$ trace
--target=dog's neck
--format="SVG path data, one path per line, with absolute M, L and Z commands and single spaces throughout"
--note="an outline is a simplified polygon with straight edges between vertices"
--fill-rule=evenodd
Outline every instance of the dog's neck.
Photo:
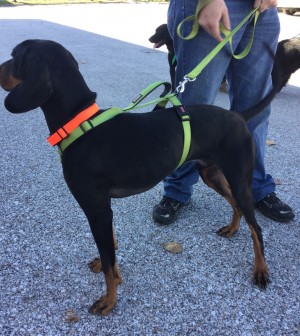
M 77 115 L 95 102 L 96 97 L 96 93 L 89 91 L 89 95 L 85 95 L 85 99 L 77 99 L 74 102 L 74 95 L 71 103 L 67 98 L 65 99 L 61 99 L 61 101 L 56 97 L 51 98 L 44 104 L 41 107 L 44 113 L 45 117 L 50 133 L 51 134 L 55 132 L 64 125 L 71 120 Z

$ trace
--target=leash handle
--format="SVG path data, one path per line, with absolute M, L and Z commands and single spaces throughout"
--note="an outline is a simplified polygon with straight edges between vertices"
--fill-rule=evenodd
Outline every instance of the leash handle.
M 260 13 L 259 13 L 257 9 L 259 8 L 258 6 L 252 14 L 253 17 L 250 16 L 249 20 L 253 19 L 253 27 L 251 36 L 244 50 L 239 54 L 238 55 L 234 54 L 233 48 L 232 45 L 232 35 L 229 39 L 229 42 L 232 54 L 232 56 L 236 59 L 241 59 L 247 56 L 251 49 L 253 43 L 255 31 L 255 27 Z M 220 27 L 220 31 L 226 36 L 230 34 L 230 31 L 227 30 L 221 22 Z
M 185 84 L 190 81 L 195 80 L 196 78 L 208 64 L 225 45 L 228 41 L 230 44 L 233 56 L 237 59 L 240 59 L 248 55 L 252 45 L 254 37 L 255 27 L 259 14 L 258 10 L 259 6 L 251 11 L 235 28 L 231 31 L 226 30 L 224 26 L 220 25 L 221 32 L 225 35 L 225 37 L 196 67 L 190 72 L 185 76 L 183 81 L 179 83 L 179 85 L 176 90 L 176 92 L 183 92 L 185 88 Z M 242 53 L 238 55 L 234 55 L 232 44 L 232 38 L 243 25 L 249 20 L 253 18 L 254 16 L 254 21 L 252 35 L 245 49 Z M 208 0 L 201 5 L 199 3 L 196 9 L 196 14 L 188 17 L 181 22 L 177 28 L 177 33 L 180 37 L 182 36 L 180 32 L 181 27 L 184 22 L 190 20 L 194 20 L 193 27 L 191 33 L 186 37 L 181 37 L 186 40 L 195 37 L 199 30 L 199 26 L 197 21 L 198 13 L 209 1 Z
M 177 35 L 181 38 L 185 40 L 188 40 L 194 38 L 197 34 L 199 30 L 199 25 L 197 21 L 198 16 L 201 10 L 210 3 L 211 3 L 212 0 L 202 0 L 204 1 L 199 1 L 197 7 L 196 6 L 196 11 L 194 15 L 189 16 L 182 21 L 178 26 L 176 32 L 177 30 Z M 188 22 L 186 21 L 193 21 L 193 24 L 191 32 L 185 37 L 181 34 L 181 29 L 184 23 Z

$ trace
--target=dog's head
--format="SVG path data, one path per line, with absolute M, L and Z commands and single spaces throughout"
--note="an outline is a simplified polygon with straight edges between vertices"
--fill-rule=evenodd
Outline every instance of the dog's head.
M 174 54 L 173 42 L 169 32 L 168 29 L 167 24 L 163 24 L 156 28 L 155 34 L 150 37 L 149 40 L 150 42 L 154 44 L 153 48 L 159 48 L 165 44 L 168 50 L 168 51 Z
M 275 59 L 275 63 L 272 72 L 272 76 L 273 84 L 274 86 L 274 77 L 277 76 L 281 84 L 278 90 L 279 91 L 287 84 L 292 74 L 300 68 L 300 37 L 295 37 L 291 39 L 286 39 L 279 42 L 277 48 Z
M 300 37 L 294 37 L 294 38 L 282 40 L 278 44 L 276 55 L 276 56 L 280 61 L 281 62 L 283 67 L 285 67 L 291 71 L 292 73 L 300 68 Z
M 47 101 L 52 94 L 54 85 L 53 78 L 57 78 L 62 77 L 63 72 L 59 73 L 62 66 L 70 66 L 78 68 L 78 64 L 70 52 L 56 42 L 44 40 L 26 40 L 15 47 L 12 52 L 12 58 L 1 65 L 0 66 L 0 84 L 5 91 L 10 91 L 5 100 L 5 106 L 8 111 L 15 113 L 26 112 L 42 105 Z M 67 58 L 68 62 L 63 61 Z

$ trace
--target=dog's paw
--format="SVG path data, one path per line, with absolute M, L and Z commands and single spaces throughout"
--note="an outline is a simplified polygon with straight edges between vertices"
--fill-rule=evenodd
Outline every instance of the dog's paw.
M 253 278 L 253 283 L 259 287 L 260 288 L 265 290 L 268 286 L 269 282 L 269 278 L 268 271 L 263 271 L 257 272 L 259 271 L 255 272 L 254 271 Z
M 223 227 L 216 232 L 219 236 L 223 237 L 228 238 L 232 237 L 237 230 L 237 229 L 234 228 L 230 225 Z
M 97 257 L 92 260 L 92 261 L 88 263 L 88 265 L 91 271 L 95 273 L 100 273 L 102 270 L 102 266 L 101 259 Z
M 101 315 L 106 316 L 109 314 L 116 304 L 116 298 L 113 298 L 106 294 L 99 298 L 89 309 L 89 313 L 93 314 L 94 315 Z

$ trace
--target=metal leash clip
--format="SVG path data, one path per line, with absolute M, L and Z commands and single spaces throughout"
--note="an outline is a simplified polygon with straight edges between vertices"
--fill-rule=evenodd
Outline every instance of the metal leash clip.
M 180 93 L 184 92 L 186 83 L 195 81 L 196 79 L 197 78 L 192 78 L 185 76 L 184 75 L 183 81 L 179 82 L 179 85 L 176 87 L 175 92 Z

